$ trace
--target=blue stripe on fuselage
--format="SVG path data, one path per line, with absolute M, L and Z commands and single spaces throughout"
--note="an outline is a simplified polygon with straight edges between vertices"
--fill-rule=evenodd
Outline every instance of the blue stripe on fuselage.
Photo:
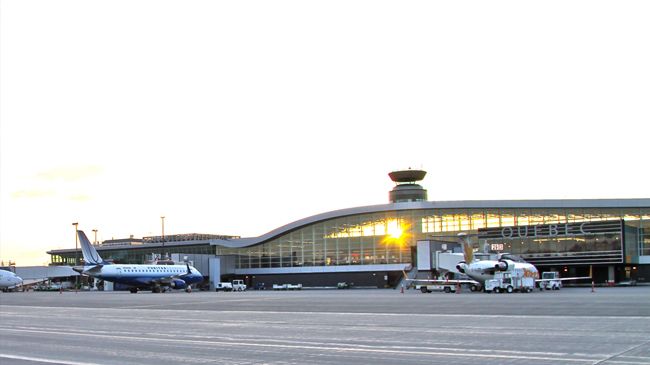
M 188 285 L 201 282 L 204 280 L 203 276 L 194 269 L 192 269 L 191 273 L 187 275 L 187 267 L 181 267 L 183 268 L 166 266 L 157 267 L 156 265 L 127 265 L 123 266 L 112 266 L 111 271 L 115 271 L 108 274 L 105 272 L 99 272 L 95 275 L 89 274 L 100 279 L 121 284 L 139 287 L 152 287 L 151 282 L 172 276 L 176 276 L 175 280 L 182 280 Z

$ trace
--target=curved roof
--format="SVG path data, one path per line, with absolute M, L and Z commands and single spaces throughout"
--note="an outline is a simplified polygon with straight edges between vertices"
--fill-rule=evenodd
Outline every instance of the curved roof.
M 214 239 L 210 240 L 210 244 L 233 248 L 241 248 L 266 242 L 286 233 L 317 222 L 352 215 L 396 211 L 431 209 L 519 209 L 530 208 L 534 209 L 553 208 L 635 208 L 646 207 L 650 209 L 650 199 L 593 199 L 577 200 L 493 200 L 471 201 L 442 201 L 438 202 L 428 201 L 406 202 L 350 208 L 327 212 L 298 220 L 278 228 L 258 237 L 245 238 L 228 240 Z

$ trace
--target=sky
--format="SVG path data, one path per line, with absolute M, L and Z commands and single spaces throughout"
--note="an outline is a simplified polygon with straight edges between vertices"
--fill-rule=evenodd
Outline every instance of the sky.
M 646 1 L 458 1 L 257 1 L 235 2 L 195 1 L 5 1 L 0 6 L 0 259 L 22 266 L 47 264 L 46 250 L 75 247 L 74 222 L 93 240 L 96 228 L 98 240 L 161 235 L 164 215 L 165 234 L 202 233 L 254 237 L 308 216 L 345 208 L 388 203 L 388 193 L 394 186 L 387 173 L 411 167 L 428 171 L 422 183 L 431 201 L 464 200 L 648 198 L 650 113 L 650 4 Z

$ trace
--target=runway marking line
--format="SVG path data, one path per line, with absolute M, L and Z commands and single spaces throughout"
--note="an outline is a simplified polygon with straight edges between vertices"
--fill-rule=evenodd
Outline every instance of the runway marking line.
M 55 360 L 43 358 L 30 357 L 14 355 L 6 354 L 0 354 L 0 358 L 20 360 L 28 361 L 33 362 L 39 362 L 55 364 L 70 365 L 102 365 L 97 363 L 78 362 L 63 360 Z
M 587 318 L 592 319 L 620 319 L 643 320 L 649 320 L 650 317 L 642 316 L 561 316 L 519 315 L 491 315 L 487 314 L 483 315 L 475 314 L 446 314 L 424 313 L 378 313 L 356 312 L 326 312 L 304 311 L 270 311 L 248 310 L 213 310 L 220 313 L 227 313 L 238 314 L 245 313 L 266 314 L 319 315 L 338 315 L 349 316 L 353 315 L 360 316 L 384 316 L 433 317 L 443 317 L 476 318 L 480 319 L 489 318 L 524 319 L 551 319 L 555 320 L 562 319 L 568 319 L 583 320 Z M 64 310 L 72 310 L 76 311 L 85 310 L 96 311 L 100 308 L 76 307 L 56 307 L 34 306 L 10 305 L 0 305 L 0 308 L 6 307 L 21 308 L 36 308 L 45 309 L 51 311 L 59 309 Z M 160 311 L 170 311 L 175 313 L 184 312 L 193 312 L 200 313 L 214 311 L 196 309 L 192 310 L 164 309 Z M 132 309 L 140 309 L 136 307 L 102 307 L 102 311 L 111 310 Z M 206 304 L 212 304 L 216 302 L 199 302 Z M 177 305 L 175 304 L 160 304 L 163 305 Z
M 527 356 L 491 354 L 472 354 L 465 352 L 456 353 L 428 351 L 420 351 L 416 349 L 402 350 L 378 349 L 348 348 L 337 346 L 317 346 L 274 344 L 269 344 L 237 343 L 217 341 L 177 339 L 151 338 L 146 338 L 131 336 L 106 335 L 85 333 L 73 333 L 67 332 L 4 328 L 1 330 L 12 332 L 18 332 L 39 333 L 51 335 L 65 335 L 83 337 L 110 338 L 123 340 L 167 342 L 171 343 L 190 344 L 219 345 L 234 347 L 247 347 L 270 348 L 293 349 L 302 349 L 330 351 L 388 354 L 411 354 L 441 356 L 446 356 L 476 358 L 495 358 L 506 359 L 529 360 L 563 361 L 581 363 L 592 363 L 599 360 L 594 358 L 586 359 L 582 359 L 555 357 Z M 66 362 L 61 362 L 50 360 L 51 363 L 60 363 L 74 365 L 90 365 L 86 363 Z M 0 357 L 10 357 L 15 355 L 0 354 Z M 461 351 L 468 351 L 466 348 Z

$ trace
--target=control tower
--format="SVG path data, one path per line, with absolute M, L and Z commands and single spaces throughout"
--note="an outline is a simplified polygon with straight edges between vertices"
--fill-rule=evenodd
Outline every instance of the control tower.
M 396 183 L 396 185 L 389 193 L 389 200 L 391 203 L 404 202 L 427 201 L 428 197 L 427 192 L 422 186 L 415 182 L 423 180 L 426 174 L 426 171 L 420 170 L 416 170 L 408 168 L 410 169 L 394 171 L 388 174 L 392 181 Z

